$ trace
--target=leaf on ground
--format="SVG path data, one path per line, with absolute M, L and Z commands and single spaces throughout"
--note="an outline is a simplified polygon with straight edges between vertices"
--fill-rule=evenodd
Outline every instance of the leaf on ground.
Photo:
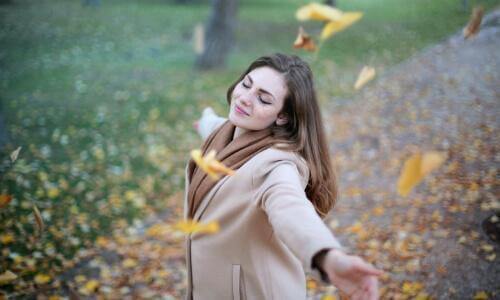
M 9 270 L 8 270 L 1 274 L 0 275 L 0 285 L 5 285 L 10 283 L 16 279 L 17 279 L 18 276 L 14 273 Z
M 5 194 L 1 194 L 0 197 L 0 208 L 4 208 L 5 207 L 9 204 L 12 199 L 12 196 L 10 195 Z

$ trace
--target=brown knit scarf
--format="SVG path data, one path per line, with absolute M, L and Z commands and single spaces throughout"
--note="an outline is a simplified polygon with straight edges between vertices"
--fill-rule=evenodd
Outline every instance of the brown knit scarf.
M 213 148 L 217 153 L 215 158 L 231 169 L 236 170 L 255 155 L 260 152 L 268 148 L 275 142 L 270 129 L 266 129 L 257 131 L 248 131 L 242 134 L 233 140 L 234 131 L 236 127 L 228 120 L 209 136 L 204 143 L 201 150 L 204 156 Z M 196 163 L 191 159 L 188 164 L 188 177 L 190 181 L 188 192 L 189 218 L 193 218 L 195 213 L 204 197 L 215 185 L 219 181 L 212 179 L 196 165 Z

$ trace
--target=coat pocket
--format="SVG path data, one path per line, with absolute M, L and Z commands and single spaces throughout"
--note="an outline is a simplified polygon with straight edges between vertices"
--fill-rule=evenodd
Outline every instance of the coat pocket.
M 246 300 L 245 287 L 243 277 L 243 273 L 241 267 L 241 265 L 232 265 L 232 286 L 233 300 Z

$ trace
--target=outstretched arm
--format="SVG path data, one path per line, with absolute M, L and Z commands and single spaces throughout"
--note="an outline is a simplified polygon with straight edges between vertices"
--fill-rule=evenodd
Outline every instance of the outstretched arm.
M 256 182 L 260 187 L 257 199 L 262 199 L 262 205 L 276 234 L 292 251 L 303 263 L 305 270 L 310 270 L 311 266 L 324 272 L 326 279 L 344 293 L 348 294 L 351 299 L 378 299 L 378 277 L 382 273 L 359 257 L 346 254 L 341 250 L 341 246 L 316 213 L 312 205 L 304 193 L 305 182 L 301 182 L 299 174 L 295 164 L 289 161 L 281 160 L 268 165 L 268 170 L 262 183 Z

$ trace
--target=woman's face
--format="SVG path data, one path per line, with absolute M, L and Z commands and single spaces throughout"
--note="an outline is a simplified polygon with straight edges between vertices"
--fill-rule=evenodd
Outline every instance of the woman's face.
M 287 94 L 287 87 L 283 75 L 277 71 L 270 67 L 265 66 L 254 69 L 243 78 L 235 87 L 232 94 L 229 116 L 229 120 L 237 127 L 244 130 L 260 130 L 268 127 L 275 122 L 279 125 L 286 124 L 286 116 L 277 116 L 283 107 L 285 98 Z

